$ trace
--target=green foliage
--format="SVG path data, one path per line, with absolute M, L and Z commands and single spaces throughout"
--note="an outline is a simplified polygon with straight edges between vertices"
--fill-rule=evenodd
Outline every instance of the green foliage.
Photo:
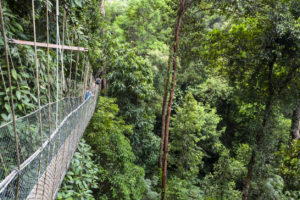
M 196 85 L 196 87 L 190 89 L 190 90 L 194 96 L 195 94 L 196 99 L 201 102 L 205 103 L 209 105 L 217 105 L 218 101 L 225 100 L 229 99 L 230 95 L 232 92 L 232 88 L 230 87 L 225 79 L 221 77 L 210 77 L 204 81 L 202 84 Z
M 122 13 L 119 13 L 119 15 L 112 13 L 115 10 L 108 10 L 110 13 L 110 15 L 118 15 L 114 18 L 113 25 L 114 29 L 117 29 L 116 33 L 119 33 L 119 37 L 129 42 L 132 42 L 134 46 L 137 46 L 139 54 L 145 55 L 149 50 L 156 49 L 160 49 L 165 43 L 168 39 L 171 30 L 170 26 L 166 26 L 168 22 L 172 20 L 168 15 L 172 11 L 165 0 L 130 0 L 126 5 Z
M 172 177 L 171 180 L 168 181 L 167 194 L 167 199 L 180 200 L 202 200 L 203 198 L 203 191 L 200 190 L 200 188 L 194 185 L 188 180 L 181 179 L 177 177 Z
M 132 125 L 126 125 L 123 119 L 117 116 L 119 111 L 119 109 L 114 99 L 106 97 L 99 97 L 98 107 L 93 117 L 88 131 L 87 140 L 95 152 L 95 159 L 100 170 L 99 179 L 99 189 L 94 192 L 98 199 L 127 199 L 125 200 L 134 199 L 141 199 L 142 196 L 145 190 L 145 184 L 143 179 L 144 175 L 144 169 L 134 164 L 135 156 L 130 145 L 130 140 L 126 137 L 132 133 Z
M 261 200 L 266 199 L 276 199 L 274 200 L 286 199 L 283 193 L 284 182 L 282 178 L 283 177 L 277 176 L 279 175 L 275 175 L 271 178 L 269 178 L 265 180 L 263 186 L 262 191 L 264 191 L 263 193 L 259 194 L 259 198 L 257 198 Z
M 108 95 L 115 98 L 120 110 L 120 114 L 128 124 L 133 124 L 133 134 L 129 136 L 134 153 L 137 159 L 137 163 L 142 166 L 150 167 L 155 165 L 157 160 L 159 140 L 153 133 L 154 116 L 151 107 L 148 106 L 155 94 L 152 83 L 153 81 L 152 71 L 148 63 L 141 57 L 136 55 L 133 49 L 130 49 L 127 44 L 121 44 L 111 36 L 107 34 L 105 39 L 103 56 L 106 62 L 107 74 L 107 79 L 109 86 L 108 91 Z
M 299 44 L 300 4 L 298 0 L 284 0 L 230 1 L 226 0 L 202 1 L 185 0 L 187 8 L 182 23 L 177 59 L 178 63 L 178 73 L 171 115 L 170 144 L 167 192 L 168 199 L 203 199 L 207 200 L 232 199 L 241 199 L 251 153 L 255 154 L 249 199 L 280 199 L 284 200 L 299 199 L 299 141 L 290 141 L 291 114 L 300 97 L 300 75 Z M 92 175 L 100 167 L 100 173 L 96 175 L 97 188 L 93 188 L 93 198 L 90 185 L 76 184 L 69 181 L 78 178 L 78 174 L 68 174 L 60 199 L 78 199 L 85 195 L 84 199 L 139 199 L 150 200 L 159 198 L 160 190 L 156 164 L 159 147 L 161 101 L 169 53 L 172 41 L 179 1 L 165 0 L 119 0 L 105 1 L 106 16 L 100 15 L 99 0 L 67 0 L 60 3 L 60 14 L 66 7 L 67 17 L 67 24 L 65 32 L 65 44 L 89 47 L 88 57 L 96 77 L 101 72 L 108 83 L 107 95 L 115 99 L 100 97 L 97 111 L 89 127 L 87 140 L 95 152 L 93 156 L 87 153 L 89 162 L 91 157 L 96 162 L 95 171 L 83 171 Z M 15 65 L 12 74 L 14 106 L 17 116 L 22 116 L 36 109 L 37 105 L 34 60 L 34 52 L 32 47 L 17 45 L 10 45 L 12 59 Z M 3 1 L 5 19 L 8 38 L 33 40 L 32 33 L 31 4 L 23 0 Z M 46 69 L 47 57 L 45 49 L 40 48 L 38 52 L 40 71 L 40 86 L 42 105 L 47 102 L 47 77 Z M 45 27 L 45 1 L 35 1 L 38 42 L 46 42 Z M 11 120 L 8 92 L 1 83 L 0 88 L 0 102 L 1 124 Z M 83 67 L 83 62 L 79 64 L 79 73 L 74 77 L 75 55 L 65 50 L 64 54 L 65 76 L 72 75 L 70 83 L 75 79 L 79 80 Z M 50 50 L 50 65 L 51 101 L 56 100 L 56 70 L 55 66 L 56 52 Z M 55 3 L 50 2 L 50 43 L 56 43 Z M 36 131 L 37 127 L 20 125 L 21 134 L 20 139 L 37 143 L 36 137 L 28 130 Z M 0 64 L 4 77 L 4 83 L 8 86 L 6 65 L 4 61 L 3 39 L 0 35 Z M 86 156 L 79 153 L 74 160 L 79 160 Z M 60 28 L 62 36 L 62 17 L 60 17 Z M 81 161 L 73 164 L 80 168 Z M 14 136 L 9 133 L 10 142 Z M 68 92 L 60 90 L 60 95 Z M 79 60 L 84 60 L 82 53 Z M 11 152 L 7 149 L 4 153 Z
M 16 118 L 22 117 L 38 109 L 38 91 L 36 79 L 35 52 L 33 46 L 8 43 L 8 48 L 9 64 L 11 71 L 12 87 L 9 88 L 8 77 L 8 71 L 4 53 L 4 43 L 2 33 L 0 36 L 0 91 L 0 125 L 6 124 L 7 122 L 12 121 L 11 106 L 14 108 Z M 38 48 L 37 52 L 39 80 L 39 86 L 41 105 L 42 106 L 48 103 L 48 91 L 50 94 L 50 101 L 53 102 L 57 101 L 56 92 L 58 92 L 58 99 L 64 98 L 71 91 L 74 96 L 82 95 L 82 87 L 79 86 L 75 92 L 74 85 L 82 85 L 81 79 L 85 61 L 83 53 L 79 55 L 78 74 L 74 74 L 75 69 L 74 51 L 72 61 L 70 57 L 70 51 L 65 51 L 64 55 L 61 59 L 55 50 L 50 48 L 49 57 L 49 76 L 47 70 L 48 57 L 46 48 Z M 84 23 L 87 19 L 85 18 L 95 0 L 69 0 L 64 2 L 60 1 L 59 12 L 61 13 L 59 18 L 60 42 L 69 45 L 87 46 L 88 39 L 85 32 L 89 32 L 88 24 Z M 13 0 L 9 1 L 2 1 L 4 16 L 4 20 L 5 32 L 7 39 L 17 39 L 33 41 L 32 7 L 31 2 L 22 0 L 17 1 Z M 17 127 L 19 142 L 19 146 L 21 163 L 24 161 L 38 149 L 42 142 L 39 131 L 38 111 L 36 114 L 17 120 Z M 15 140 L 13 126 L 8 126 L 7 131 L 4 127 L 0 135 L 1 143 L 6 145 L 1 145 L 1 163 L 0 171 L 1 180 L 3 174 L 7 175 L 10 170 L 16 167 L 16 159 L 13 158 L 15 150 L 14 144 Z M 46 42 L 46 1 L 34 1 L 35 5 L 36 34 L 38 42 Z M 56 43 L 56 28 L 55 9 L 53 3 L 49 1 L 49 43 Z M 48 137 L 48 127 L 46 109 L 45 107 L 42 115 L 43 129 L 43 135 L 44 139 Z M 64 67 L 59 62 L 58 71 L 56 69 L 56 58 L 64 60 Z M 10 105 L 10 89 L 12 90 L 12 97 L 14 101 L 14 105 Z M 63 19 L 64 7 L 66 10 L 66 24 L 64 24 Z M 74 44 L 70 44 L 72 35 Z M 2 171 L 7 167 L 6 173 Z M 50 90 L 48 88 L 48 77 Z M 61 113 L 64 109 L 59 109 Z M 92 23 L 92 19 L 88 22 Z M 77 43 L 80 39 L 81 43 Z M 73 64 L 73 68 L 69 67 Z M 57 80 L 59 88 L 57 88 Z M 72 75 L 69 79 L 72 70 Z
M 70 167 L 65 177 L 61 187 L 57 195 L 57 200 L 70 200 L 74 199 L 79 200 L 93 200 L 95 199 L 92 194 L 92 189 L 98 188 L 98 179 L 99 171 L 98 167 L 92 159 L 93 155 L 91 148 L 85 141 L 83 138 L 80 142 L 72 160 Z
M 154 176 L 153 176 L 151 180 L 150 179 L 146 179 L 144 180 L 145 182 L 146 189 L 143 197 L 142 200 L 155 200 L 160 198 L 160 193 L 159 193 L 156 191 L 154 191 L 155 187 L 156 187 L 160 186 L 158 184 L 159 182 L 158 177 Z
M 182 108 L 178 108 L 175 116 L 172 120 L 171 138 L 170 151 L 170 161 L 171 167 L 168 172 L 173 174 L 168 184 L 168 195 L 173 199 L 241 199 L 241 192 L 236 187 L 236 183 L 242 181 L 242 177 L 247 173 L 245 167 L 249 160 L 249 152 L 251 152 L 248 145 L 241 145 L 237 150 L 237 159 L 230 156 L 230 151 L 224 147 L 219 139 L 222 131 L 217 131 L 217 126 L 221 119 L 215 114 L 215 110 L 212 110 L 208 107 L 202 105 L 195 100 L 191 94 L 188 94 L 185 99 L 185 102 Z M 208 174 L 201 180 L 199 180 L 199 173 L 205 173 L 204 167 L 209 163 L 204 162 L 204 158 L 210 158 L 219 154 L 220 157 L 214 165 L 212 174 Z M 200 181 L 200 187 L 196 186 Z
M 219 146 L 219 142 L 218 138 L 220 137 L 221 131 L 217 131 L 217 126 L 220 120 L 220 119 L 216 114 L 214 109 L 211 109 L 202 105 L 195 100 L 191 94 L 187 94 L 185 98 L 185 102 L 182 108 L 177 108 L 176 115 L 172 119 L 172 127 L 170 131 L 171 142 L 170 145 L 170 164 L 176 166 L 176 174 L 181 178 L 187 178 L 191 183 L 199 172 L 199 167 L 204 164 L 203 161 L 203 157 L 209 157 L 218 152 Z
M 214 166 L 214 172 L 205 176 L 205 177 L 201 182 L 205 195 L 205 199 L 222 199 L 226 200 L 235 199 L 241 199 L 241 192 L 236 188 L 236 184 L 241 181 L 243 176 L 245 176 L 246 172 L 246 167 L 245 167 L 249 160 L 245 162 L 235 159 L 230 156 L 230 151 L 222 146 L 222 151 L 220 157 Z M 248 152 L 243 152 L 246 150 L 250 151 L 248 146 L 244 145 L 238 149 L 238 157 L 244 156 L 247 157 Z
M 17 117 L 23 116 L 37 109 L 37 90 L 35 77 L 36 77 L 34 48 L 26 45 L 15 45 L 9 44 L 9 60 L 11 69 L 13 97 L 15 106 L 13 105 Z M 80 46 L 86 46 L 88 40 L 86 32 L 90 27 L 93 22 L 86 17 L 96 0 L 69 0 L 64 2 L 65 6 L 60 5 L 60 13 L 63 13 L 63 8 L 66 8 L 67 17 L 66 22 L 68 25 L 64 31 L 64 43 L 71 45 L 71 36 L 74 36 L 73 41 L 80 41 Z M 22 0 L 17 3 L 14 1 L 7 1 L 3 2 L 4 18 L 7 38 L 14 39 L 33 40 L 33 31 L 31 12 L 31 4 Z M 4 82 L 0 86 L 0 105 L 1 119 L 3 119 L 0 124 L 7 122 L 12 120 L 9 102 L 9 93 L 7 68 L 4 57 L 4 48 L 2 34 L 0 35 L 1 51 L 0 67 L 3 74 Z M 38 48 L 37 54 L 39 69 L 39 79 L 41 102 L 42 106 L 47 103 L 48 89 L 47 58 L 46 48 Z M 59 65 L 59 76 L 56 78 L 56 50 L 50 49 L 49 63 L 50 69 L 50 89 L 51 101 L 56 101 L 56 90 L 59 89 L 59 96 L 64 95 L 66 88 L 62 89 L 56 87 L 56 79 L 58 78 L 59 85 L 66 84 L 62 80 L 61 70 Z M 35 9 L 37 33 L 37 41 L 46 42 L 46 25 L 45 20 L 46 16 L 45 1 L 35 2 Z M 56 23 L 53 17 L 56 10 L 53 8 L 53 4 L 49 1 L 49 15 L 50 43 L 55 43 L 56 39 Z M 70 62 L 72 62 L 74 68 L 74 52 L 72 61 L 71 61 L 69 52 L 65 52 L 64 57 L 64 79 L 66 80 L 70 72 Z M 78 77 L 83 70 L 84 62 L 80 54 Z M 62 35 L 62 20 L 59 27 Z M 20 9 L 18 5 L 22 5 L 24 9 Z M 75 79 L 74 72 L 73 73 L 71 79 Z M 2 73 L 0 77 L 2 83 Z M 80 80 L 77 76 L 77 82 Z M 90 23 L 85 23 L 87 21 Z
M 300 160 L 300 140 L 296 140 L 292 141 L 290 146 L 282 146 L 281 151 L 280 150 L 279 154 L 281 157 L 280 173 L 282 176 L 286 184 L 285 186 L 287 190 L 293 190 L 300 191 L 300 172 L 299 174 L 300 168 L 299 164 Z
M 217 109 L 221 109 L 224 117 L 224 122 L 228 125 L 226 131 L 226 137 L 222 138 L 226 145 L 230 147 L 240 143 L 247 143 L 256 152 L 256 156 L 252 182 L 251 186 L 252 188 L 251 198 L 257 199 L 260 198 L 270 199 L 275 198 L 279 199 L 282 198 L 279 194 L 283 194 L 281 187 L 272 185 L 272 189 L 279 191 L 277 196 L 269 187 L 265 187 L 268 181 L 272 181 L 272 184 L 279 185 L 278 171 L 275 169 L 279 167 L 279 162 L 274 155 L 281 143 L 287 143 L 290 126 L 286 109 L 288 105 L 292 106 L 295 99 L 299 99 L 298 91 L 292 94 L 290 88 L 299 88 L 297 82 L 299 71 L 299 58 L 299 36 L 297 32 L 298 22 L 291 14 L 289 9 L 291 1 L 260 1 L 255 5 L 251 5 L 246 2 L 237 9 L 233 6 L 236 16 L 230 17 L 222 27 L 216 27 L 204 36 L 208 39 L 204 43 L 204 49 L 199 49 L 199 54 L 203 55 L 204 61 L 213 68 L 227 80 L 229 85 L 233 90 L 230 98 L 225 99 L 230 102 Z M 269 195 L 274 193 L 274 197 Z M 268 163 L 272 162 L 272 166 Z

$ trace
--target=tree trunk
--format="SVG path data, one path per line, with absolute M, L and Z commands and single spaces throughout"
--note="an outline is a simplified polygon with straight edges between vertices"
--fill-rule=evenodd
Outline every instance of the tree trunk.
M 260 131 L 256 133 L 256 144 L 257 150 L 252 149 L 252 155 L 247 167 L 248 170 L 246 178 L 245 185 L 243 191 L 242 200 L 247 200 L 251 186 L 252 177 L 254 164 L 255 164 L 256 153 L 254 152 L 257 151 L 262 145 L 262 143 L 265 131 L 266 126 L 272 110 L 272 105 L 274 101 L 274 97 L 273 78 L 273 68 L 276 61 L 276 57 L 275 55 L 271 61 L 270 60 L 269 67 L 268 82 L 269 92 L 265 108 L 263 114 L 264 112 L 262 123 L 262 127 Z
M 159 163 L 159 168 L 162 168 L 163 164 L 163 158 L 164 148 L 165 130 L 166 112 L 167 99 L 168 95 L 169 84 L 170 74 L 171 56 L 171 49 L 170 51 L 169 59 L 168 61 L 167 72 L 166 76 L 164 92 L 162 108 L 161 128 L 161 137 L 160 146 Z
M 300 102 L 298 102 L 298 104 L 294 111 L 293 110 L 292 121 L 290 135 L 290 141 L 297 139 L 300 139 L 299 130 L 300 132 Z
M 164 155 L 162 183 L 162 194 L 161 199 L 164 200 L 166 199 L 166 191 L 167 171 L 167 158 L 168 148 L 169 128 L 170 118 L 172 103 L 174 94 L 176 78 L 177 64 L 177 52 L 179 40 L 180 27 L 185 10 L 185 0 L 181 0 L 178 12 L 178 17 L 174 35 L 173 57 L 173 73 L 171 89 L 170 93 L 167 113 L 166 120 L 165 136 L 164 149 Z
M 103 93 L 105 97 L 107 93 L 107 89 L 106 76 L 105 78 L 106 74 L 106 63 L 104 59 L 103 72 L 103 79 L 102 83 L 103 81 L 102 87 L 103 85 Z M 105 10 L 104 6 L 105 0 L 100 0 L 100 11 L 102 16 L 105 17 Z M 103 35 L 105 31 L 106 30 L 103 30 Z
M 248 198 L 250 188 L 252 177 L 253 168 L 255 156 L 255 152 L 253 150 L 252 153 L 250 161 L 249 161 L 247 169 L 248 169 L 246 180 L 246 184 L 245 185 L 243 194 L 242 198 L 243 200 L 247 200 Z
M 246 178 L 245 185 L 243 191 L 242 200 L 247 200 L 251 186 L 252 177 L 254 164 L 255 164 L 256 154 L 254 149 L 253 148 L 251 158 L 248 164 L 247 169 L 248 170 Z M 267 103 L 264 113 L 265 113 L 264 116 L 262 124 L 262 129 L 256 136 L 256 141 L 257 149 L 259 149 L 262 145 L 262 143 L 266 126 L 267 125 L 267 121 L 270 115 L 272 104 L 272 97 L 270 97 Z
M 105 16 L 105 11 L 104 4 L 105 0 L 101 0 L 100 3 L 100 7 L 101 15 L 104 16 Z

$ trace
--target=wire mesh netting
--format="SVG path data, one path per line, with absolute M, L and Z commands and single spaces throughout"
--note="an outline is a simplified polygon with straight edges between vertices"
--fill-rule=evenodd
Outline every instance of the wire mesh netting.
M 17 164 L 17 156 L 13 126 L 12 122 L 0 127 L 0 200 L 19 199 L 40 199 L 41 196 L 47 196 L 45 199 L 53 198 L 58 190 L 60 184 L 67 169 L 79 141 L 93 113 L 97 99 L 97 94 L 84 101 L 80 98 L 65 98 L 61 100 L 42 107 L 38 110 L 28 115 L 16 120 L 16 124 L 18 135 L 18 141 L 21 167 L 19 171 Z M 40 128 L 40 115 L 42 124 Z

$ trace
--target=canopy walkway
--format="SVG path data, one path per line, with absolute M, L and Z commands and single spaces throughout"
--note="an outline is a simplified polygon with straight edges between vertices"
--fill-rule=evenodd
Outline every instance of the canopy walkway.
M 21 164 L 20 169 L 17 168 L 17 163 L 15 146 L 10 138 L 13 131 L 13 126 L 12 122 L 0 127 L 0 148 L 2 164 L 6 169 L 0 171 L 0 200 L 23 199 L 51 199 L 55 198 L 56 194 L 68 168 L 79 141 L 93 113 L 97 99 L 97 94 L 83 101 L 82 98 L 65 98 L 57 102 L 44 106 L 40 109 L 26 116 L 15 120 L 19 135 L 19 141 Z M 58 105 L 59 114 L 58 119 L 60 124 L 55 128 L 56 119 L 55 112 L 49 113 L 49 110 L 55 110 Z M 41 112 L 42 117 L 43 141 L 38 130 L 40 129 L 39 119 L 39 112 Z M 9 158 L 11 162 L 10 166 L 5 166 L 4 158 Z M 50 114 L 50 123 L 48 120 L 48 114 Z
M 34 0 L 32 0 L 32 5 L 33 31 L 34 41 L 25 41 L 7 38 L 6 33 L 1 0 L 0 1 L 0 7 L 1 29 L 4 45 L 5 55 L 5 65 L 7 80 L 4 79 L 1 64 L 0 71 L 6 95 L 5 100 L 11 112 L 10 113 L 12 120 L 4 125 L 0 126 L 0 200 L 24 199 L 55 199 L 58 190 L 68 168 L 79 141 L 93 113 L 97 103 L 98 91 L 98 86 L 93 83 L 93 78 L 89 67 L 88 56 L 85 56 L 83 60 L 85 64 L 81 68 L 81 74 L 79 71 L 79 52 L 87 52 L 88 48 L 69 46 L 64 45 L 64 33 L 62 36 L 62 45 L 60 41 L 59 22 L 58 18 L 59 14 L 59 2 L 56 0 L 56 44 L 49 44 L 49 31 L 48 12 L 49 0 L 46 1 L 47 43 L 42 43 L 36 42 L 35 17 Z M 15 114 L 16 104 L 13 102 L 17 99 L 13 97 L 12 75 L 10 67 L 14 68 L 13 61 L 8 43 L 15 45 L 21 45 L 34 46 L 35 55 L 34 60 L 35 74 L 33 74 L 37 96 L 38 109 L 28 115 L 24 109 L 25 116 L 17 118 Z M 48 88 L 44 89 L 44 99 L 47 99 L 47 105 L 41 106 L 40 79 L 41 75 L 37 53 L 37 47 L 47 48 L 47 76 L 43 77 L 43 81 L 47 79 Z M 56 48 L 56 69 L 52 74 L 56 82 L 56 97 L 51 102 L 52 94 L 50 80 L 50 48 Z M 69 78 L 65 78 L 65 74 L 63 50 L 71 50 L 71 55 L 69 73 Z M 76 70 L 72 73 L 72 52 L 77 51 L 76 62 Z M 66 23 L 64 14 L 63 27 L 63 33 Z M 88 96 L 84 97 L 87 90 L 91 90 Z M 20 86 L 17 79 L 18 89 Z

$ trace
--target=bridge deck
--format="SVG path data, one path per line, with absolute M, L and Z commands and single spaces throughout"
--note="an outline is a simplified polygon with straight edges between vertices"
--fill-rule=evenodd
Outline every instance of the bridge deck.
M 45 139 L 45 142 L 22 163 L 20 171 L 15 167 L 0 183 L 0 200 L 7 200 L 16 199 L 16 194 L 18 199 L 43 199 L 47 200 L 54 199 L 61 183 L 68 168 L 79 141 L 89 121 L 93 114 L 96 105 L 98 88 L 95 88 L 95 95 L 84 101 L 76 108 L 64 116 L 60 124 L 49 137 Z M 11 154 L 3 154 L 5 159 L 8 160 L 7 157 Z M 4 146 L 5 145 L 0 145 L 0 151 Z

